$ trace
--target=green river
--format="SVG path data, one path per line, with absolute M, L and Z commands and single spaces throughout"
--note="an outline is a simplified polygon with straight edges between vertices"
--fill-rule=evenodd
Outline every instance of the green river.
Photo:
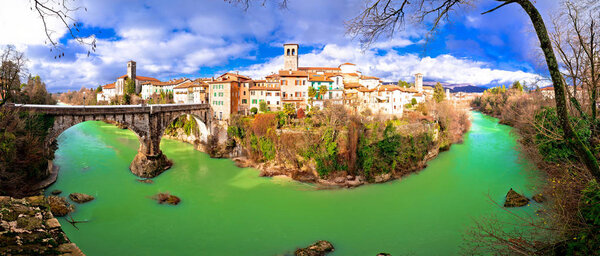
M 393 255 L 454 255 L 460 252 L 464 231 L 478 218 L 492 214 L 509 215 L 491 202 L 490 198 L 502 203 L 506 193 L 511 187 L 530 197 L 539 183 L 539 174 L 535 168 L 520 156 L 514 136 L 510 134 L 510 127 L 498 124 L 497 120 L 473 111 L 472 127 L 463 144 L 457 144 L 431 161 L 426 169 L 403 179 L 383 184 L 368 185 L 353 189 L 317 190 L 312 186 L 281 178 L 264 178 L 258 176 L 259 172 L 251 168 L 237 168 L 230 159 L 212 159 L 185 143 L 164 139 L 161 143 L 162 151 L 175 162 L 172 168 L 154 179 L 154 184 L 139 183 L 128 168 L 138 148 L 138 140 L 133 133 L 102 122 L 86 122 L 70 128 L 59 137 L 55 162 L 60 168 L 57 182 L 46 190 L 61 189 L 64 196 L 74 192 L 86 193 L 97 197 L 93 202 L 75 206 L 74 219 L 90 221 L 78 224 L 76 229 L 62 217 L 60 221 L 66 234 L 89 256 L 102 255 L 283 255 L 318 240 L 330 240 L 336 248 L 334 255 L 374 255 L 380 252 L 387 252 Z M 159 192 L 169 192 L 180 197 L 182 201 L 178 206 L 160 205 L 149 197 Z M 530 213 L 540 206 L 533 203 L 516 211 Z

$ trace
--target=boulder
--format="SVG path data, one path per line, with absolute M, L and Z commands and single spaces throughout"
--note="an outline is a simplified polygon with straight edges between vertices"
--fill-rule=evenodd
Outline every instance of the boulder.
M 74 207 L 67 202 L 65 198 L 57 196 L 50 196 L 47 198 L 50 209 L 53 215 L 59 217 L 64 216 L 74 211 Z
M 324 240 L 321 240 L 305 248 L 301 248 L 296 250 L 295 253 L 296 256 L 323 256 L 329 253 L 334 251 L 334 249 L 333 245 L 329 242 Z
M 179 197 L 172 195 L 171 195 L 168 193 L 158 193 L 151 198 L 155 200 L 160 204 L 165 204 L 175 205 L 179 204 L 181 200 L 180 199 Z
M 62 191 L 57 189 L 50 192 L 52 193 L 50 194 L 54 195 L 58 195 L 62 193 Z
M 546 198 L 542 195 L 544 194 L 539 193 L 535 195 L 532 198 L 534 201 L 538 203 L 542 203 L 546 201 Z
M 53 218 L 46 220 L 45 226 L 49 229 L 53 229 L 56 228 L 61 227 L 61 226 L 59 222 L 56 218 Z
M 77 203 L 85 203 L 91 201 L 95 199 L 93 196 L 85 194 L 79 193 L 71 193 L 69 196 L 69 198 L 73 201 Z
M 506 200 L 504 204 L 504 207 L 519 207 L 527 205 L 529 203 L 529 199 L 522 195 L 516 192 L 511 188 L 508 192 L 506 196 Z

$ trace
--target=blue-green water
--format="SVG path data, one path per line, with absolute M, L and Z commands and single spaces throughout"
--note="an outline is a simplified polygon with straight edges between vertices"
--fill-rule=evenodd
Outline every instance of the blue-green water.
M 61 188 L 64 194 L 79 192 L 94 195 L 97 200 L 78 206 L 73 218 L 90 222 L 78 224 L 79 231 L 63 219 L 60 220 L 67 235 L 88 255 L 279 255 L 321 239 L 330 240 L 336 248 L 334 255 L 374 255 L 381 251 L 397 255 L 451 255 L 459 253 L 463 233 L 476 218 L 493 214 L 506 215 L 502 209 L 490 202 L 488 195 L 500 203 L 510 187 L 530 196 L 539 182 L 533 167 L 520 157 L 509 127 L 498 124 L 496 119 L 473 112 L 473 125 L 463 144 L 453 145 L 449 151 L 442 153 L 422 171 L 398 181 L 350 189 L 330 190 L 316 190 L 311 186 L 286 179 L 258 177 L 258 171 L 250 168 L 237 168 L 229 159 L 210 159 L 206 154 L 193 150 L 192 145 L 164 139 L 161 144 L 162 151 L 175 162 L 172 168 L 154 179 L 154 184 L 138 183 L 128 167 L 138 148 L 138 140 L 132 132 L 99 122 L 85 122 L 66 131 L 60 136 L 55 163 L 61 167 L 58 180 L 48 191 Z M 180 197 L 183 201 L 177 206 L 159 205 L 149 197 L 159 192 L 169 192 Z M 516 210 L 522 212 L 532 212 L 538 205 L 532 205 Z

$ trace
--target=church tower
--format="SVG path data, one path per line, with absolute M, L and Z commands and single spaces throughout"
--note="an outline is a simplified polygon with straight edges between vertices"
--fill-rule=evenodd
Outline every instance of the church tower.
M 423 74 L 419 73 L 418 73 L 416 74 L 415 75 L 415 88 L 419 91 L 417 92 L 422 92 L 423 90 Z
M 127 64 L 127 75 L 129 79 L 136 80 L 136 62 L 132 60 L 130 60 Z
M 134 81 L 136 86 L 136 88 L 135 92 L 139 94 L 141 91 L 141 87 L 136 80 L 136 62 L 132 60 L 130 60 L 127 64 L 127 73 L 128 79 L 130 79 Z
M 298 71 L 298 49 L 299 48 L 298 44 L 284 44 L 284 70 Z

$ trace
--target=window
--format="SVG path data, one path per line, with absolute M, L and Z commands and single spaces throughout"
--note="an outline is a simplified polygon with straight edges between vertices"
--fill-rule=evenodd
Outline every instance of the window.
M 276 91 L 275 96 L 280 96 L 280 94 L 281 93 L 277 92 Z
M 267 91 L 266 96 L 271 96 L 271 94 L 272 93 L 268 92 Z
M 217 93 L 215 91 L 214 96 L 215 97 L 217 97 Z
M 295 49 L 292 49 L 292 56 L 296 55 L 295 54 Z
M 243 95 L 245 96 L 246 95 L 246 91 L 243 91 Z
M 257 102 L 257 100 L 256 99 L 252 99 L 251 103 L 252 101 L 252 104 L 256 104 Z
M 242 104 L 247 104 L 247 100 L 246 99 L 242 99 Z
M 251 93 L 250 91 L 251 95 L 255 96 L 253 95 L 255 95 L 255 91 L 251 91 Z
M 271 104 L 270 101 L 267 101 L 267 104 L 270 105 Z

